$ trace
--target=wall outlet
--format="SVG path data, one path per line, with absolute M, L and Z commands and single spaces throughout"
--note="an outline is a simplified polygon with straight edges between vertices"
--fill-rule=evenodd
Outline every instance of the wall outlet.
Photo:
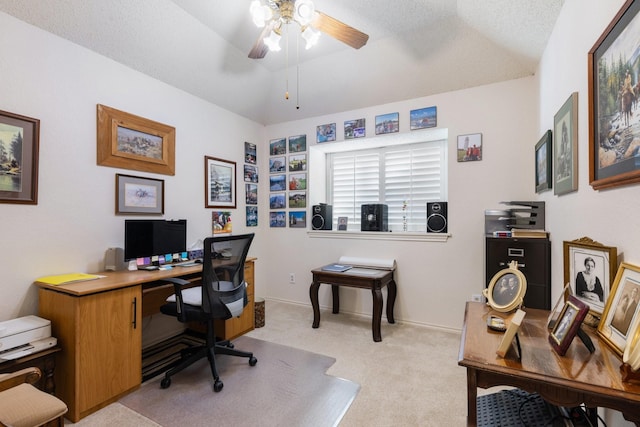
M 291 284 L 295 284 L 295 273 L 289 273 L 289 283 Z
M 478 302 L 482 302 L 482 298 L 480 294 L 472 294 L 471 299 L 473 301 Z

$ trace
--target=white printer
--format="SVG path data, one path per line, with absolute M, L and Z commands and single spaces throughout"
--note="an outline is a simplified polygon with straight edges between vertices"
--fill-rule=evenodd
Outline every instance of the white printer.
M 38 352 L 50 347 L 54 347 L 57 343 L 57 339 L 51 336 L 51 321 L 35 316 L 31 315 L 6 321 L 0 322 L 0 362 L 19 358 L 29 354 Z

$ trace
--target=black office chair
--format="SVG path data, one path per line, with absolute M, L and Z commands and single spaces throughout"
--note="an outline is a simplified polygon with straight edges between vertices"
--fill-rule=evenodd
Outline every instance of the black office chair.
M 208 358 L 214 381 L 214 391 L 219 392 L 224 387 L 216 369 L 215 354 L 224 354 L 249 358 L 249 366 L 255 366 L 257 360 L 252 353 L 236 350 L 228 340 L 216 341 L 214 326 L 214 319 L 226 319 L 239 316 L 248 302 L 244 277 L 245 261 L 254 233 L 241 235 L 217 237 L 209 237 L 204 240 L 202 286 L 183 288 L 191 282 L 176 278 L 164 279 L 174 284 L 174 293 L 160 309 L 162 313 L 176 317 L 181 323 L 201 322 L 206 324 L 206 338 L 205 345 L 192 347 L 182 351 L 181 358 L 178 364 L 167 372 L 161 382 L 161 388 L 168 388 L 171 383 L 171 377 L 196 361 L 204 357 Z

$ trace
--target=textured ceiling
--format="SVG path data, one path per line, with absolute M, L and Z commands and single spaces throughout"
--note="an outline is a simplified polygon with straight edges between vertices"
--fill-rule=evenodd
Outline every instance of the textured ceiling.
M 411 0 L 393 1 L 371 0 L 314 0 L 317 9 L 368 34 L 371 38 L 363 48 L 355 50 L 323 34 L 318 45 L 308 51 L 296 49 L 298 29 L 291 25 L 288 56 L 284 45 L 282 51 L 269 53 L 261 60 L 248 59 L 247 55 L 261 31 L 252 22 L 248 12 L 250 0 L 0 0 L 0 10 L 224 108 L 266 125 L 414 98 L 532 75 L 535 70 L 564 0 Z M 287 81 L 291 99 L 284 97 Z

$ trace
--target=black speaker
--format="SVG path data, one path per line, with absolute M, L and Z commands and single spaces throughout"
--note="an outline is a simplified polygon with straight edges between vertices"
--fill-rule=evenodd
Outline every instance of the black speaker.
M 366 204 L 361 206 L 361 231 L 388 231 L 388 206 L 385 204 Z
M 312 217 L 311 222 L 313 230 L 332 230 L 332 206 L 325 204 L 321 204 L 319 205 L 314 205 L 312 208 Z
M 427 232 L 440 233 L 447 233 L 447 202 L 427 202 Z

